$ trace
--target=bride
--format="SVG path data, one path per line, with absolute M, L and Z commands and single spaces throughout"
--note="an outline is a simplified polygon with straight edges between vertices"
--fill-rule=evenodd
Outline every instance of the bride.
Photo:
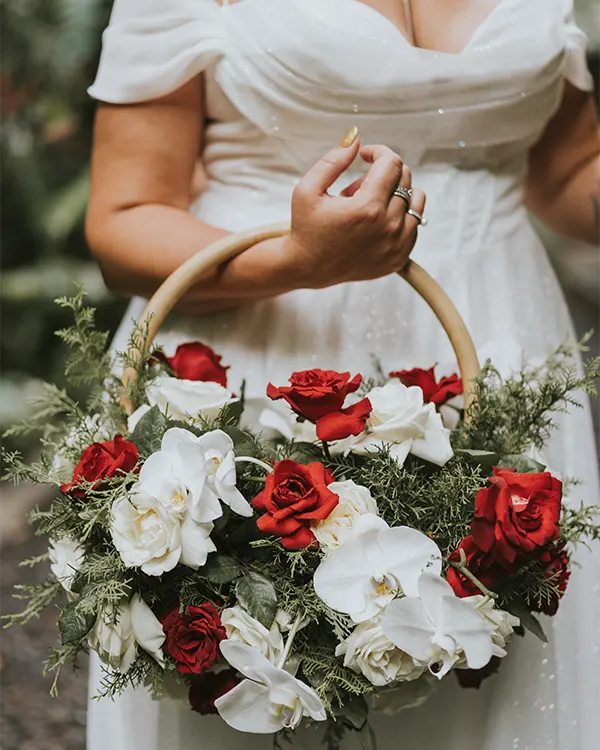
M 146 297 L 184 260 L 227 233 L 291 218 L 291 234 L 283 239 L 265 241 L 219 269 L 190 292 L 160 340 L 168 351 L 183 340 L 200 340 L 213 346 L 230 366 L 230 386 L 235 391 L 245 377 L 249 397 L 262 398 L 266 382 L 283 382 L 292 371 L 317 366 L 368 373 L 375 356 L 386 370 L 452 362 L 451 350 L 432 314 L 396 274 L 411 253 L 447 290 L 466 322 L 482 358 L 490 356 L 502 371 L 519 365 L 522 354 L 536 360 L 573 333 L 565 303 L 542 246 L 528 221 L 526 207 L 563 236 L 598 242 L 598 136 L 583 34 L 574 23 L 571 0 L 244 0 L 219 5 L 216 0 L 116 0 L 92 94 L 101 103 L 97 114 L 87 235 L 110 289 L 135 297 L 114 344 L 121 350 Z M 476 691 L 463 689 L 449 677 L 419 709 L 373 719 L 380 750 L 594 750 L 600 746 L 600 567 L 598 555 L 581 549 L 571 584 L 546 645 L 531 637 L 517 639 L 505 664 Z M 89 702 L 89 750 L 267 750 L 270 738 L 233 733 L 218 717 L 202 717 L 175 700 L 154 701 L 143 691 L 130 691 L 118 699 Z M 565 416 L 549 447 L 548 463 L 563 474 L 585 480 L 570 492 L 571 502 L 597 501 L 598 489 L 589 408 Z M 194 166 L 200 154 L 207 177 L 204 191 L 193 199 Z M 95 694 L 102 676 L 99 663 L 92 659 L 91 694 Z M 296 746 L 313 747 L 316 740 L 309 732 Z

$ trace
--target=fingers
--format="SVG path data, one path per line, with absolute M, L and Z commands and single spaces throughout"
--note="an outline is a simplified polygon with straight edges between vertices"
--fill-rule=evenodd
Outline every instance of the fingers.
M 334 183 L 350 166 L 358 154 L 360 144 L 357 131 L 351 131 L 346 137 L 346 143 L 354 136 L 349 146 L 341 145 L 325 154 L 316 164 L 307 171 L 297 187 L 298 191 L 304 194 L 319 197 L 323 196 Z
M 349 198 L 356 194 L 362 185 L 365 179 L 366 175 L 361 175 L 361 176 L 352 182 L 352 183 L 342 190 L 341 190 L 339 194 L 340 196 Z
M 404 215 L 409 207 L 411 199 L 392 194 L 388 207 L 388 215 Z M 399 183 L 396 188 L 400 186 L 406 190 L 410 190 L 412 186 L 412 174 L 410 169 L 407 165 L 403 165 L 401 177 Z
M 395 188 L 397 187 L 401 179 L 403 163 L 400 156 L 384 145 L 368 145 L 360 148 L 360 155 L 363 160 L 371 165 L 360 188 L 360 195 L 365 200 L 388 204 Z
M 412 191 L 411 203 L 410 208 L 423 216 L 426 202 L 426 196 L 424 192 L 414 187 Z M 417 217 L 415 217 L 407 213 L 404 220 L 405 226 L 409 231 L 416 231 L 420 223 Z

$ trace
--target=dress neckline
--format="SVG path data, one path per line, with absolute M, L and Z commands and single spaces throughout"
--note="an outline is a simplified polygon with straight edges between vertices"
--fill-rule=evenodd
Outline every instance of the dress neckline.
M 437 56 L 459 57 L 467 53 L 478 39 L 495 20 L 497 15 L 504 11 L 514 0 L 500 0 L 473 30 L 468 40 L 461 50 L 457 52 L 449 52 L 421 47 L 412 44 L 397 25 L 379 11 L 361 0 L 336 0 L 340 3 L 356 6 L 359 12 L 362 7 L 362 11 L 384 27 L 410 49 L 420 54 Z

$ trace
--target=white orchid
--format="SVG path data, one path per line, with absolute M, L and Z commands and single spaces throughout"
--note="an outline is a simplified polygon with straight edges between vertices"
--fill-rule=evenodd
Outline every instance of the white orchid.
M 205 563 L 209 553 L 217 550 L 209 535 L 213 529 L 213 524 L 199 524 L 188 517 L 183 522 L 179 516 L 169 511 L 160 501 L 148 494 L 138 492 L 130 497 L 126 496 L 115 499 L 111 512 L 111 534 L 113 542 L 123 561 L 129 567 L 140 567 L 142 571 L 150 575 L 161 575 L 165 572 L 173 569 L 179 562 L 196 569 Z
M 289 408 L 286 410 L 269 407 L 263 409 L 260 413 L 258 421 L 263 431 L 263 437 L 267 440 L 282 437 L 289 441 L 293 440 L 297 442 L 317 442 L 316 426 L 313 423 L 306 420 L 298 420 L 297 415 Z
M 174 419 L 184 420 L 189 417 L 210 420 L 215 419 L 225 406 L 236 401 L 231 392 L 218 383 L 210 381 L 196 381 L 180 379 L 163 374 L 153 380 L 146 389 L 146 396 L 151 407 L 155 405 L 162 411 Z
M 101 660 L 112 668 L 124 674 L 129 671 L 138 654 L 138 646 L 148 653 L 164 668 L 165 664 L 162 648 L 165 637 L 161 623 L 139 594 L 135 594 L 130 601 L 122 601 L 115 614 L 101 613 L 88 637 L 90 647 L 97 652 Z
M 439 574 L 441 570 L 441 553 L 435 542 L 417 530 L 407 527 L 390 527 L 383 519 L 372 514 L 364 514 L 357 519 L 354 526 L 354 537 L 332 552 L 319 566 L 314 575 L 314 588 L 318 596 L 331 608 L 350 615 L 355 622 L 362 622 L 373 617 L 400 593 L 410 596 L 417 596 L 419 579 L 424 569 Z
M 383 386 L 372 389 L 367 395 L 373 407 L 366 424 L 366 430 L 354 443 L 350 448 L 352 452 L 364 455 L 386 448 L 390 449 L 390 454 L 401 466 L 409 453 L 440 466 L 444 465 L 453 455 L 449 438 L 449 431 L 443 426 L 442 421 L 433 404 L 424 404 L 422 390 L 416 386 L 408 387 L 397 381 L 392 381 Z
M 236 486 L 236 474 L 234 446 L 231 437 L 221 430 L 216 430 L 204 434 L 200 437 L 193 437 L 194 443 L 203 451 L 207 475 L 207 480 L 203 493 L 203 501 L 211 494 L 223 502 L 239 515 L 250 517 L 254 514 L 252 508 Z M 165 434 L 165 438 L 174 431 L 170 430 Z M 169 443 L 163 438 L 163 442 L 167 448 Z M 239 459 L 244 460 L 245 456 Z
M 85 554 L 83 548 L 76 542 L 68 537 L 64 537 L 51 543 L 49 549 L 50 568 L 53 573 L 66 591 L 70 592 L 77 572 L 81 567 L 84 560 Z
M 327 488 L 339 496 L 338 504 L 326 519 L 314 523 L 310 528 L 318 541 L 321 551 L 328 554 L 353 537 L 355 524 L 359 517 L 366 514 L 378 515 L 377 505 L 368 488 L 357 484 L 351 480 L 331 483 Z
M 304 717 L 309 717 L 315 721 L 325 721 L 327 717 L 324 705 L 313 689 L 283 669 L 275 666 L 260 652 L 243 643 L 225 640 L 220 645 L 222 654 L 231 666 L 246 677 L 241 683 L 214 702 L 217 711 L 227 724 L 239 731 L 257 734 L 271 734 L 286 728 L 295 729 Z
M 506 654 L 505 647 L 512 637 L 515 628 L 519 626 L 520 622 L 519 618 L 503 610 L 499 609 L 494 606 L 494 600 L 479 594 L 468 597 L 464 597 L 464 601 L 470 602 L 475 606 L 482 616 L 486 618 L 494 627 L 492 634 L 492 639 L 494 647 L 494 655 L 503 658 Z
M 418 582 L 418 598 L 407 596 L 392 601 L 387 607 L 382 620 L 383 632 L 397 647 L 409 654 L 416 660 L 428 666 L 432 673 L 441 678 L 464 657 L 469 668 L 478 669 L 486 665 L 494 653 L 492 634 L 497 626 L 480 613 L 473 602 L 457 597 L 446 580 L 430 572 L 424 572 Z
M 228 640 L 246 644 L 262 654 L 273 664 L 278 664 L 284 650 L 284 643 L 279 624 L 275 618 L 270 630 L 252 617 L 239 605 L 222 610 L 221 617 L 221 622 L 225 629 Z
M 425 672 L 425 667 L 417 663 L 411 656 L 397 648 L 382 631 L 381 624 L 381 618 L 379 616 L 357 625 L 351 635 L 336 648 L 336 656 L 344 655 L 344 666 L 361 673 L 374 685 L 380 687 L 399 681 L 410 681 L 418 678 Z

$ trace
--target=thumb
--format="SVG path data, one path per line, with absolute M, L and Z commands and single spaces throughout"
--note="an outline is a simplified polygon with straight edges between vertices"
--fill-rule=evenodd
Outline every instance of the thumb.
M 318 160 L 315 165 L 307 171 L 301 181 L 302 186 L 306 193 L 322 196 L 349 167 L 357 156 L 360 145 L 357 128 L 353 127 L 344 137 L 339 146 L 331 150 Z

